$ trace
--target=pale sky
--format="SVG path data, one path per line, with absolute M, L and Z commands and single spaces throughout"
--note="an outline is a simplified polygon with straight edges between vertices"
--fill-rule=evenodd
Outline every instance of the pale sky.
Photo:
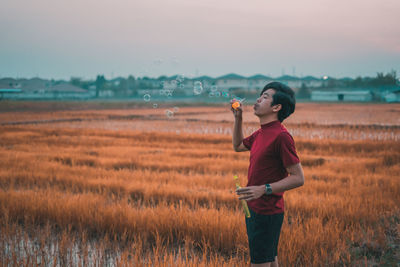
M 400 0 L 241 0 L 41 0 L 0 0 L 0 77 L 22 77 L 29 78 L 37 76 L 44 78 L 68 79 L 72 76 L 93 79 L 98 74 L 103 74 L 108 78 L 132 74 L 136 77 L 145 75 L 153 77 L 177 74 L 218 76 L 232 72 L 246 76 L 259 73 L 275 77 L 285 74 L 300 76 L 313 75 L 319 77 L 325 75 L 336 77 L 376 76 L 376 72 L 388 72 L 393 69 L 400 75 Z

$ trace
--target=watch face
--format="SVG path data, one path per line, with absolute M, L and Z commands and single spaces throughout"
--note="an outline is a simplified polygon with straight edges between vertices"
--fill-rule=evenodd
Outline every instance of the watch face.
M 267 195 L 268 195 L 272 193 L 272 189 L 268 183 L 266 186 L 265 184 L 265 190 Z

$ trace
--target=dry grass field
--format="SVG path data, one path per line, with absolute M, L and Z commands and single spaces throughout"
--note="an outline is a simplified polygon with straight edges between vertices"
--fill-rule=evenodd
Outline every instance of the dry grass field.
M 234 193 L 233 175 L 238 175 L 244 185 L 246 181 L 249 152 L 233 152 L 231 141 L 233 119 L 227 105 L 194 107 L 175 104 L 161 104 L 155 109 L 149 105 L 127 106 L 118 103 L 104 107 L 99 104 L 70 104 L 14 102 L 0 102 L 0 266 L 247 266 L 249 259 L 243 211 Z M 295 114 L 284 123 L 293 136 L 305 173 L 305 186 L 285 193 L 286 213 L 279 246 L 280 266 L 398 266 L 400 253 L 400 104 L 333 104 L 299 103 Z M 249 105 L 244 114 L 244 131 L 247 136 L 259 126 Z M 166 116 L 165 110 L 174 111 L 173 116 Z

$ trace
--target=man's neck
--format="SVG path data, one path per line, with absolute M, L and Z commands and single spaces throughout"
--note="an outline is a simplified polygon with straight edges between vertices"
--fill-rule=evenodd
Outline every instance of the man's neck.
M 278 120 L 276 114 L 275 116 L 271 116 L 259 117 L 260 125 L 263 125 L 271 122 L 274 121 Z

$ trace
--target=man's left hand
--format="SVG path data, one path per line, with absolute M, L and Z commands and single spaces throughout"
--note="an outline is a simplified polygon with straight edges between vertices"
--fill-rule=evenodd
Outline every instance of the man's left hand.
M 243 199 L 247 201 L 253 200 L 258 198 L 262 196 L 265 192 L 265 185 L 261 185 L 257 186 L 252 186 L 244 187 L 237 189 L 236 190 L 237 195 L 239 195 L 239 200 L 241 200 Z

